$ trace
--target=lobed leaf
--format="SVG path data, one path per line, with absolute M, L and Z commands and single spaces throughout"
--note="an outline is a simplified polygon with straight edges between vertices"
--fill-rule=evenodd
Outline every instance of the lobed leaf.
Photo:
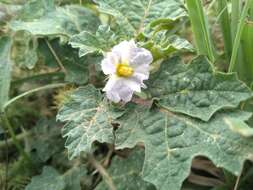
M 152 22 L 156 22 L 157 25 L 160 19 L 164 23 L 167 18 L 169 23 L 171 20 L 175 20 L 179 18 L 187 15 L 184 7 L 180 0 L 139 0 L 135 1 L 127 0 L 94 0 L 98 4 L 98 8 L 100 12 L 105 13 L 111 15 L 115 18 L 117 23 L 127 35 L 127 33 L 133 36 L 133 35 L 142 32 L 147 25 L 152 24 Z
M 113 110 L 103 98 L 102 94 L 96 89 L 93 86 L 89 85 L 85 87 L 81 87 L 74 92 L 70 97 L 70 101 L 63 106 L 59 111 L 56 119 L 66 123 L 62 131 L 64 137 L 68 137 L 65 146 L 68 148 L 70 160 L 71 159 L 77 156 L 82 152 L 87 152 L 91 151 L 92 142 L 97 141 L 102 143 L 106 142 L 109 143 L 113 143 L 114 139 L 112 121 L 116 118 L 120 116 L 122 112 L 118 110 Z
M 95 31 L 99 24 L 99 20 L 92 11 L 86 8 L 80 6 L 74 5 L 70 5 L 68 6 L 55 8 L 53 11 L 49 11 L 44 15 L 40 18 L 29 21 L 15 20 L 10 23 L 10 28 L 14 31 L 24 30 L 29 32 L 33 35 L 40 37 L 46 36 L 55 37 L 61 37 L 62 41 L 68 40 L 72 35 L 80 33 L 84 30 L 89 31 Z
M 116 149 L 133 148 L 138 143 L 143 142 L 145 146 L 145 159 L 143 169 L 143 179 L 156 185 L 157 189 L 162 190 L 172 189 L 177 190 L 181 189 L 182 183 L 189 174 L 193 158 L 199 155 L 209 157 L 217 167 L 222 167 L 238 176 L 246 159 L 252 159 L 253 144 L 252 139 L 244 138 L 237 133 L 230 130 L 224 118 L 237 118 L 243 121 L 248 120 L 251 114 L 247 112 L 238 111 L 220 112 L 214 115 L 208 123 L 200 120 L 191 118 L 185 115 L 175 113 L 162 109 L 156 109 L 148 110 L 144 107 L 131 105 L 128 112 L 119 119 L 121 125 L 116 132 Z
M 25 21 L 33 21 L 34 19 L 38 19 L 43 16 L 47 14 L 48 12 L 56 10 L 55 9 L 55 1 L 53 0 L 28 0 L 22 7 L 17 16 L 17 18 L 22 20 Z
M 182 52 L 193 52 L 194 50 L 192 44 L 185 39 L 178 37 L 180 36 L 174 35 L 169 35 L 167 31 L 161 31 L 159 32 L 158 32 L 153 36 L 145 43 L 142 46 L 147 49 L 151 51 L 153 56 L 154 60 L 163 59 L 168 57 L 173 53 L 181 51 Z
M 227 74 L 214 71 L 206 58 L 202 56 L 197 58 L 188 66 L 182 63 L 179 58 L 175 57 L 164 62 L 161 67 L 160 72 L 153 76 L 151 80 L 150 89 L 152 96 L 158 99 L 158 104 L 167 109 L 174 112 L 178 112 L 207 121 L 208 121 L 215 112 L 223 108 L 234 108 L 238 106 L 240 102 L 244 101 L 253 96 L 252 92 L 243 82 L 239 81 L 235 73 L 231 73 Z
M 91 53 L 98 53 L 109 50 L 109 49 L 117 43 L 117 37 L 116 37 L 114 32 L 111 30 L 109 26 L 105 25 L 100 25 L 96 33 L 92 34 L 91 32 L 85 31 L 84 31 L 79 34 L 72 36 L 69 42 L 73 48 L 79 48 L 79 56 L 81 57 Z

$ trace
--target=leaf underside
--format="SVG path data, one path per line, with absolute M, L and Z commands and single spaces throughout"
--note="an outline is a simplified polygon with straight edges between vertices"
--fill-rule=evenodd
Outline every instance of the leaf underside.
M 65 145 L 69 152 L 69 157 L 71 159 L 77 156 L 82 152 L 90 152 L 92 147 L 92 142 L 97 141 L 102 143 L 106 142 L 109 143 L 113 143 L 114 139 L 112 121 L 123 113 L 119 110 L 113 110 L 108 104 L 106 100 L 102 100 L 102 94 L 96 89 L 93 86 L 89 85 L 85 87 L 81 87 L 74 92 L 70 97 L 70 101 L 63 106 L 60 110 L 56 119 L 66 123 L 62 131 L 64 137 L 68 137 Z
M 91 53 L 101 52 L 105 51 L 109 51 L 110 48 L 118 42 L 117 38 L 115 34 L 110 28 L 109 26 L 105 25 L 100 25 L 96 33 L 94 34 L 90 32 L 86 31 L 84 31 L 79 34 L 72 36 L 69 42 L 73 48 L 79 48 L 79 56 L 81 57 Z

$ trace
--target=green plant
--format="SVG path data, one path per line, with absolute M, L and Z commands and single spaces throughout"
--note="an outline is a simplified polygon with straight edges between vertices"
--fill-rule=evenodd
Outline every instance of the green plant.
M 0 128 L 0 184 L 5 189 L 48 190 L 115 189 L 172 190 L 208 190 L 251 189 L 252 165 L 252 101 L 253 93 L 250 88 L 253 74 L 252 37 L 253 4 L 251 0 L 240 1 L 230 0 L 207 1 L 195 0 L 96 0 L 92 1 L 58 0 L 47 0 L 9 1 L 0 2 L 0 109 L 1 113 Z M 211 28 L 220 29 L 214 32 Z

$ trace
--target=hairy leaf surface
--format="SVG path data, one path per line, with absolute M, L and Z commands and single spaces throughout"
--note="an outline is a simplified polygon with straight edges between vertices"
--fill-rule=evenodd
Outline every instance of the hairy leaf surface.
M 99 53 L 108 50 L 114 45 L 117 43 L 117 38 L 114 33 L 115 32 L 111 31 L 110 27 L 106 25 L 100 25 L 96 33 L 96 34 L 86 31 L 84 31 L 79 34 L 75 35 L 71 38 L 69 43 L 71 44 L 73 48 L 79 48 L 79 56 L 81 57 L 87 55 L 87 54 L 96 52 Z
M 253 95 L 249 88 L 242 82 L 238 80 L 236 74 L 227 74 L 213 71 L 213 70 L 206 58 L 201 56 L 197 58 L 188 66 L 184 64 L 176 57 L 168 60 L 163 63 L 159 72 L 151 78 L 150 90 L 153 97 L 157 98 L 160 105 L 169 110 L 186 114 L 203 120 L 208 121 L 215 112 L 223 108 L 234 108 L 238 106 L 240 102 L 248 99 Z
M 55 1 L 53 0 L 28 0 L 22 7 L 22 8 L 17 16 L 17 18 L 22 20 L 25 21 L 31 21 L 35 19 L 38 19 L 43 16 L 47 14 L 47 13 L 55 10 Z
M 161 20 L 164 24 L 167 18 L 170 23 L 171 19 L 175 20 L 181 17 L 186 16 L 186 12 L 181 2 L 177 0 L 138 0 L 133 2 L 132 0 L 96 0 L 99 6 L 99 10 L 104 13 L 111 15 L 115 17 L 116 21 L 123 30 L 128 33 L 136 34 L 143 31 L 145 27 L 153 22 L 159 23 L 159 20 Z
M 141 46 L 151 51 L 153 56 L 154 60 L 163 59 L 168 57 L 173 53 L 181 51 L 182 52 L 193 52 L 194 50 L 193 46 L 185 39 L 178 37 L 180 36 L 174 35 L 170 35 L 166 32 L 168 31 L 161 31 L 152 36 L 150 40 L 149 40 Z
M 89 9 L 79 6 L 73 5 L 62 7 L 57 7 L 54 11 L 50 11 L 46 14 L 39 18 L 32 21 L 27 21 L 17 20 L 10 23 L 10 28 L 15 31 L 24 30 L 29 32 L 34 35 L 41 37 L 45 36 L 56 37 L 61 37 L 62 40 L 66 40 L 73 35 L 79 33 L 84 30 L 89 31 L 94 31 L 97 29 L 99 22 L 98 18 Z
M 90 152 L 93 141 L 98 141 L 102 143 L 106 142 L 109 143 L 113 143 L 114 139 L 112 121 L 116 118 L 120 116 L 123 112 L 113 110 L 103 98 L 102 94 L 96 89 L 93 86 L 89 85 L 78 89 L 70 96 L 70 101 L 63 106 L 57 115 L 57 119 L 63 122 L 67 122 L 62 131 L 64 137 L 68 137 L 65 145 L 68 149 L 70 158 L 74 158 L 74 157 L 79 155 L 81 151 Z
M 183 181 L 189 174 L 193 157 L 200 155 L 206 156 L 212 160 L 216 166 L 225 168 L 236 175 L 240 173 L 245 159 L 252 159 L 253 143 L 251 139 L 246 139 L 234 132 L 230 130 L 224 118 L 237 118 L 243 121 L 247 120 L 252 115 L 248 112 L 234 111 L 218 113 L 207 122 L 191 118 L 184 115 L 178 114 L 161 109 L 162 110 L 154 109 L 149 111 L 145 108 L 132 105 L 128 112 L 119 119 L 121 126 L 116 132 L 116 149 L 133 148 L 137 143 L 142 142 L 145 146 L 145 159 L 143 171 L 143 176 L 146 181 L 151 182 L 156 185 L 157 189 L 162 190 L 172 189 L 175 190 L 180 190 Z
M 26 32 L 22 31 L 18 31 L 20 32 L 16 32 L 13 41 L 11 57 L 15 64 L 23 68 L 27 68 L 30 69 L 34 68 L 34 67 L 38 60 L 37 51 L 37 40 L 32 38 L 30 34 Z

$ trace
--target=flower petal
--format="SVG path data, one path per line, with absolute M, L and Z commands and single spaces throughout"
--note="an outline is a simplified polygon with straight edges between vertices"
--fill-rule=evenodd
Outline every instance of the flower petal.
M 116 103 L 120 102 L 121 99 L 118 93 L 116 93 L 113 91 L 106 91 L 106 95 L 108 99 Z
M 135 40 L 130 40 L 132 41 L 124 41 L 120 43 L 112 48 L 112 53 L 117 54 L 121 59 L 121 61 L 129 61 L 131 58 L 132 54 L 134 54 L 134 50 L 135 51 L 137 47 L 134 41 Z
M 136 81 L 139 81 L 139 83 L 143 82 L 143 81 L 148 79 L 149 77 L 149 72 L 144 73 L 143 71 L 143 73 L 137 72 L 136 71 L 132 77 L 133 79 L 134 77 Z
M 114 89 L 118 82 L 118 78 L 115 76 L 111 76 L 107 82 L 104 88 L 103 87 L 103 91 L 112 91 L 110 90 Z
M 124 80 L 124 85 L 129 87 L 131 89 L 136 92 L 141 92 L 141 85 L 142 81 L 140 81 L 136 78 L 135 77 L 131 77 Z
M 101 65 L 102 67 L 102 71 L 103 71 L 105 75 L 107 75 L 115 73 L 116 69 L 116 65 L 119 61 L 119 59 L 116 54 L 110 53 L 107 54 L 105 60 L 104 58 Z
M 130 101 L 132 97 L 134 92 L 141 92 L 141 88 L 147 88 L 143 81 L 149 79 L 149 65 L 153 60 L 152 54 L 147 50 L 143 48 L 138 48 L 134 41 L 132 40 L 130 41 L 124 41 L 117 45 L 113 47 L 111 53 L 106 56 L 102 63 L 102 68 L 105 74 L 108 74 L 110 77 L 106 85 L 103 90 L 106 94 L 107 98 L 114 102 L 118 102 L 121 100 L 125 102 Z M 130 66 L 134 71 L 133 75 L 127 76 L 117 76 L 116 71 L 116 65 L 125 62 Z
M 132 98 L 133 94 L 133 90 L 128 87 L 129 86 L 124 86 L 122 85 L 118 92 L 119 95 L 121 99 L 125 102 L 129 102 Z
M 136 48 L 135 51 L 132 51 L 132 56 L 131 54 L 132 59 L 130 61 L 130 65 L 131 65 L 135 68 L 143 67 L 144 65 L 148 66 L 153 61 L 153 57 L 151 53 L 147 50 L 143 48 Z
M 140 84 L 139 84 L 132 82 L 131 83 L 122 78 L 116 78 L 118 79 L 112 78 L 110 78 L 107 83 L 103 91 L 106 91 L 107 98 L 116 103 L 122 100 L 125 102 L 129 102 L 131 99 L 135 88 L 140 90 Z

